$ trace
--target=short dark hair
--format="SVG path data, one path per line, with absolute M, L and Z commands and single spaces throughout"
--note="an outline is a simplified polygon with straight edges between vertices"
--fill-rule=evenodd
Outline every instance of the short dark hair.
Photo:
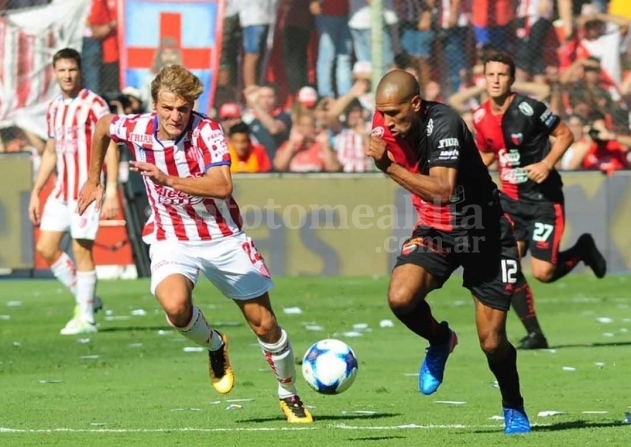
M 484 71 L 486 74 L 486 65 L 490 62 L 496 62 L 504 64 L 509 67 L 509 73 L 511 78 L 515 79 L 515 73 L 516 69 L 514 60 L 508 53 L 502 52 L 497 52 L 488 54 L 484 57 L 483 62 Z
M 62 59 L 74 60 L 76 63 L 80 71 L 81 69 L 81 57 L 80 53 L 76 50 L 72 48 L 63 48 L 55 53 L 52 60 L 53 68 L 58 61 Z
M 248 135 L 251 133 L 250 128 L 247 123 L 240 121 L 242 122 L 237 123 L 230 127 L 228 131 L 228 135 L 231 136 L 235 134 L 242 134 L 244 133 Z

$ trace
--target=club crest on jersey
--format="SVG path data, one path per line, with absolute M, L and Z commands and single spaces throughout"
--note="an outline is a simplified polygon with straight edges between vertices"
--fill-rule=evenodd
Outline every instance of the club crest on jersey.
M 434 125 L 433 123 L 433 119 L 429 119 L 426 129 L 427 129 L 427 136 L 431 136 L 431 135 L 433 132 Z
M 418 250 L 418 249 L 421 244 L 421 239 L 419 238 L 414 238 L 404 243 L 401 249 L 401 255 L 404 256 L 408 256 Z
M 484 118 L 486 114 L 486 110 L 483 108 L 481 108 L 474 112 L 473 117 L 474 122 L 477 123 L 481 122 L 483 118 Z
M 384 127 L 378 126 L 379 127 L 374 127 L 371 132 L 371 134 L 372 136 L 381 137 L 384 135 L 385 131 Z
M 534 110 L 533 109 L 529 104 L 525 102 L 521 102 L 518 107 L 521 112 L 525 115 L 527 116 L 531 116 L 534 114 Z
M 516 134 L 511 134 L 511 139 L 512 143 L 516 146 L 519 146 L 523 141 L 523 135 L 522 133 L 518 133 Z

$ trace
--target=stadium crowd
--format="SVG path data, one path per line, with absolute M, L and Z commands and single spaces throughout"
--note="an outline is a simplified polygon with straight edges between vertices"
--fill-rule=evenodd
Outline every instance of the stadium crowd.
M 514 90 L 542 100 L 571 127 L 575 141 L 556 168 L 563 170 L 599 170 L 608 174 L 630 166 L 631 48 L 629 41 L 631 14 L 617 15 L 625 0 L 383 0 L 383 60 L 372 61 L 370 0 L 226 0 L 223 30 L 223 42 L 213 114 L 220 120 L 228 136 L 234 172 L 367 172 L 375 169 L 365 154 L 374 101 L 371 83 L 375 63 L 382 73 L 394 67 L 408 70 L 419 79 L 425 99 L 446 102 L 459 111 L 472 128 L 473 114 L 485 97 L 481 60 L 490 52 L 505 51 L 514 57 L 518 68 Z M 101 63 L 84 64 L 85 85 L 106 97 L 115 112 L 138 112 L 151 107 L 146 88 L 118 87 L 118 49 L 111 49 L 116 40 L 116 1 L 94 0 L 82 51 L 84 59 L 100 58 Z M 0 151 L 39 150 L 37 138 L 15 129 L 4 129 L 0 139 Z M 165 64 L 182 62 L 178 47 L 165 38 L 156 55 L 156 70 Z

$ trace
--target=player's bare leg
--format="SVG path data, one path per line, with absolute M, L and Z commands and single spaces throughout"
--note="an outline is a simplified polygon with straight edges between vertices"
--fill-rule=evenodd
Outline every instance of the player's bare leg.
M 446 360 L 457 344 L 457 336 L 448 326 L 447 322 L 439 323 L 432 314 L 430 306 L 425 300 L 426 295 L 438 286 L 435 280 L 425 269 L 420 266 L 411 263 L 397 266 L 393 271 L 391 276 L 388 293 L 388 304 L 395 316 L 413 332 L 423 338 L 429 341 L 430 345 L 427 351 L 419 376 L 419 389 L 423 394 L 428 395 L 436 391 L 442 382 Z
M 578 264 L 581 261 L 592 270 L 597 278 L 602 278 L 606 275 L 607 269 L 607 264 L 605 258 L 597 247 L 591 234 L 585 233 L 580 236 L 574 245 L 568 249 L 558 253 L 556 264 L 533 258 L 532 261 L 533 275 L 539 280 L 545 283 L 553 282 L 563 277 L 572 271 Z M 539 265 L 535 268 L 535 262 Z
M 74 262 L 69 255 L 60 249 L 61 242 L 65 233 L 56 231 L 47 231 L 40 231 L 40 236 L 36 246 L 36 250 L 49 265 L 54 276 L 70 291 L 77 302 L 77 268 Z M 77 303 L 73 317 L 70 321 L 80 317 L 80 309 Z M 101 306 L 100 300 L 97 297 L 97 302 L 93 303 L 93 312 L 97 311 Z M 64 328 L 68 334 L 75 333 L 81 333 L 81 328 L 76 328 L 72 330 Z M 94 332 L 93 329 L 86 326 L 86 332 Z M 72 322 L 71 326 L 78 326 Z
M 168 323 L 184 336 L 198 345 L 208 349 L 209 355 L 209 373 L 212 385 L 217 392 L 224 394 L 229 393 L 234 386 L 234 374 L 230 364 L 227 349 L 227 337 L 211 328 L 202 312 L 192 301 L 193 282 L 184 275 L 174 274 L 168 276 L 157 285 L 155 295 L 165 312 Z
M 519 377 L 517 369 L 517 352 L 508 340 L 506 333 L 506 319 L 507 313 L 487 306 L 474 297 L 476 314 L 476 323 L 480 345 L 487 358 L 489 367 L 496 378 L 501 392 L 505 423 L 505 434 L 511 434 L 526 433 L 530 432 L 530 424 L 524 409 L 524 403 L 520 391 Z
M 312 416 L 299 397 L 296 388 L 296 371 L 293 351 L 287 333 L 279 326 L 271 306 L 269 294 L 267 292 L 260 297 L 249 300 L 235 300 L 252 330 L 257 337 L 265 358 L 275 375 L 278 383 L 278 395 L 281 408 L 288 422 L 293 423 L 310 423 L 314 421 Z
M 38 241 L 36 245 L 36 251 L 45 261 L 50 267 L 53 274 L 75 297 L 76 294 L 76 268 L 70 256 L 60 249 L 61 242 L 65 234 L 64 232 L 40 230 Z
M 521 339 L 518 348 L 521 349 L 544 349 L 548 348 L 548 343 L 543 333 L 537 317 L 534 302 L 534 296 L 530 287 L 524 275 L 520 270 L 517 276 L 513 294 L 511 298 L 511 303 L 514 310 L 527 331 L 527 335 Z M 526 248 L 526 243 L 523 241 L 518 241 L 518 245 L 521 257 L 525 256 Z

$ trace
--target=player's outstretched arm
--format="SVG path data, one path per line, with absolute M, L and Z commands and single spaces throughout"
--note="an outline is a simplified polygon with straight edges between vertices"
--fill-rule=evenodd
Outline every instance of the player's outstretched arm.
M 77 211 L 81 216 L 92 202 L 96 202 L 96 209 L 100 209 L 101 204 L 104 192 L 100 178 L 103 167 L 105 156 L 111 141 L 110 130 L 110 125 L 115 115 L 109 114 L 98 119 L 93 137 L 90 163 L 88 174 L 88 179 L 82 187 L 79 193 Z

